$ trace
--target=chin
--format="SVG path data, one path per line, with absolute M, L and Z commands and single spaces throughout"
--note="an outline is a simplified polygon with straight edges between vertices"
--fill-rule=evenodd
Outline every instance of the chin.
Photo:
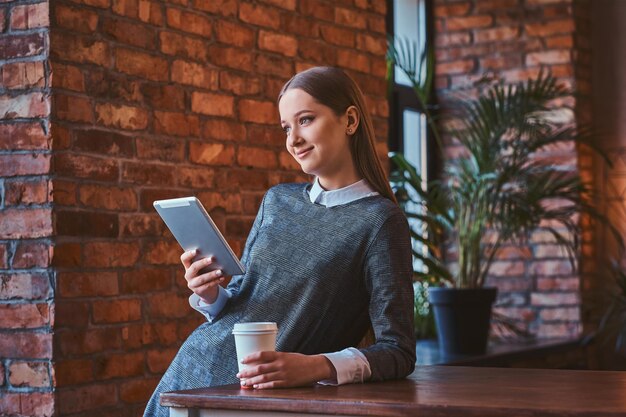
M 316 172 L 317 172 L 314 168 L 309 165 L 311 164 L 301 163 L 300 164 L 301 170 L 305 173 L 309 175 L 317 175 Z

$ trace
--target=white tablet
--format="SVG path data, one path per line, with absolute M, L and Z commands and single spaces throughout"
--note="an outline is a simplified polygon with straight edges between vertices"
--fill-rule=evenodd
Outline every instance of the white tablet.
M 152 204 L 185 252 L 196 249 L 198 253 L 194 260 L 214 256 L 215 263 L 210 269 L 220 269 L 227 275 L 240 275 L 244 273 L 245 269 L 224 238 L 200 202 L 196 197 L 187 197 L 156 201 Z

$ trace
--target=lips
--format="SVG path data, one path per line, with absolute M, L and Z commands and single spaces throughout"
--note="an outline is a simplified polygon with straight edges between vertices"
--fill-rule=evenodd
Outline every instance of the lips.
M 302 158 L 303 158 L 310 153 L 310 151 L 314 148 L 312 147 L 308 147 L 310 148 L 305 148 L 297 151 L 296 154 L 297 157 L 301 159 Z

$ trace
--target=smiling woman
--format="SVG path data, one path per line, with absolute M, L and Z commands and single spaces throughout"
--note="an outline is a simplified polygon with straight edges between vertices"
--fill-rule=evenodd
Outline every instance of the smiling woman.
M 340 384 L 401 378 L 413 372 L 415 361 L 415 340 L 413 330 L 413 295 L 410 238 L 406 218 L 396 203 L 374 148 L 372 124 L 361 93 L 355 83 L 340 69 L 320 67 L 298 74 L 285 85 L 279 97 L 279 108 L 288 150 L 305 172 L 317 176 L 313 184 L 283 184 L 273 187 L 266 193 L 247 241 L 242 258 L 246 271 L 244 275 L 234 276 L 225 289 L 218 284 L 224 280 L 222 271 L 200 272 L 215 260 L 208 259 L 193 260 L 195 253 L 184 253 L 181 258 L 188 287 L 193 291 L 189 303 L 208 319 L 185 342 L 159 384 L 145 411 L 145 416 L 167 416 L 168 410 L 159 405 L 159 394 L 168 391 L 236 383 L 258 389 L 300 386 L 316 383 Z M 254 352 L 241 360 L 248 367 L 238 372 L 232 329 L 237 322 L 277 322 L 278 330 L 276 351 Z M 374 330 L 375 344 L 361 349 L 355 348 L 370 327 Z
M 350 106 L 343 115 L 336 116 L 329 107 L 320 104 L 309 94 L 299 89 L 290 89 L 282 96 L 279 105 L 281 116 L 281 123 L 287 135 L 287 149 L 301 166 L 302 170 L 308 174 L 317 176 L 320 185 L 326 189 L 334 189 L 341 188 L 356 182 L 360 179 L 350 155 L 349 141 L 351 136 L 349 132 L 353 132 L 358 125 L 358 113 L 354 106 Z
M 341 170 L 335 166 L 336 172 L 328 172 L 338 184 L 325 184 L 332 189 L 351 184 L 350 177 L 365 180 L 381 195 L 395 202 L 395 197 L 389 185 L 386 174 L 380 163 L 375 151 L 373 124 L 360 88 L 343 70 L 332 67 L 315 67 L 298 74 L 286 83 L 279 95 L 279 109 L 281 116 L 281 124 L 287 135 L 287 149 L 301 165 L 303 171 L 317 176 L 323 185 L 323 173 L 309 172 L 300 159 L 306 155 L 294 153 L 318 147 L 324 149 L 324 157 L 329 158 L 336 164 L 340 163 L 347 165 Z M 303 128 L 312 124 L 316 117 L 322 117 L 322 124 L 311 131 Z M 293 128 L 298 130 L 292 134 Z M 334 166 L 329 163 L 329 169 Z M 340 180 L 345 174 L 345 180 Z
M 350 106 L 342 115 L 335 115 L 330 108 L 319 103 L 309 94 L 299 89 L 289 89 L 281 98 L 279 105 L 281 116 L 281 123 L 287 135 L 287 149 L 301 166 L 302 170 L 308 174 L 317 176 L 320 185 L 326 189 L 334 189 L 341 188 L 356 182 L 360 179 L 351 157 L 349 143 L 351 132 L 355 131 L 359 122 L 358 112 L 354 106 Z

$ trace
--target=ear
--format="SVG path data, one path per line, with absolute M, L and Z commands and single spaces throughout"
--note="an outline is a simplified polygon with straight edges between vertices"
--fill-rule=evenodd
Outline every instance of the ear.
M 352 136 L 357 130 L 360 122 L 360 115 L 358 109 L 353 105 L 348 107 L 346 111 L 347 120 L 346 133 L 348 136 Z

